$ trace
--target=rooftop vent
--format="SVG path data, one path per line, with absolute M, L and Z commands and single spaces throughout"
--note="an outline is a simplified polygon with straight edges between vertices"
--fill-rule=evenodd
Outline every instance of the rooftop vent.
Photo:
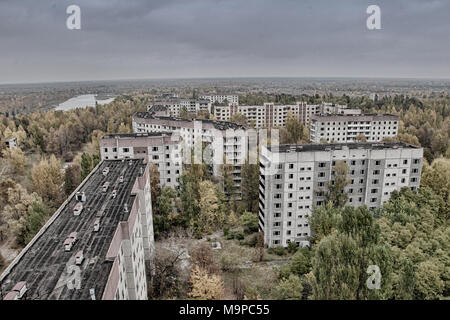
M 80 202 L 84 202 L 86 201 L 86 197 L 85 192 L 77 192 L 76 195 L 76 200 Z
M 73 210 L 73 212 L 75 216 L 79 216 L 82 212 L 83 210 L 83 206 L 82 202 L 78 202 L 75 206 Z
M 128 205 L 126 202 L 124 205 L 124 212 L 128 212 Z
M 89 291 L 90 295 L 92 300 L 96 300 L 95 291 L 94 287 L 93 289 L 92 287 Z

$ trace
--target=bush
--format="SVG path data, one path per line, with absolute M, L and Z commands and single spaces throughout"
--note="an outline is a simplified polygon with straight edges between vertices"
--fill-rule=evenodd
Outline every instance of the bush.
M 212 249 L 210 243 L 202 242 L 193 249 L 191 253 L 191 259 L 194 264 L 199 266 L 202 269 L 206 270 L 209 274 L 218 273 L 219 271 L 219 267 L 215 261 Z
M 291 254 L 296 252 L 298 248 L 297 244 L 294 242 L 289 242 L 287 249 L 288 252 L 291 253 Z
M 281 246 L 277 246 L 268 249 L 268 253 L 273 254 L 277 254 L 275 255 L 281 256 L 286 255 L 287 252 L 285 248 Z
M 250 233 L 257 232 L 259 228 L 258 221 L 258 217 L 257 215 L 250 212 L 244 212 L 239 219 L 239 223 L 242 227 L 245 233 L 249 234 Z
M 4 266 L 5 266 L 6 262 L 4 258 L 0 252 L 0 269 L 1 271 Z
M 258 234 L 252 234 L 248 236 L 239 244 L 248 246 L 252 247 L 255 247 L 257 243 L 258 238 Z
M 228 240 L 234 239 L 239 240 L 243 240 L 244 238 L 244 231 L 241 229 L 243 228 L 234 228 L 229 231 L 225 237 Z
M 302 295 L 303 287 L 301 281 L 299 277 L 295 275 L 291 275 L 286 279 L 282 279 L 279 284 L 275 288 L 273 294 L 274 298 L 280 300 L 302 300 Z

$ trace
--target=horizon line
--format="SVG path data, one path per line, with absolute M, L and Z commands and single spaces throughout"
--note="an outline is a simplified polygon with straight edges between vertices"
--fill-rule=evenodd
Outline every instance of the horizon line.
M 40 82 L 0 82 L 0 86 L 32 85 L 47 84 L 59 84 L 99 82 L 109 82 L 132 81 L 144 81 L 191 80 L 220 80 L 243 79 L 306 79 L 328 79 L 355 80 L 359 79 L 370 80 L 415 80 L 424 81 L 428 80 L 439 81 L 450 81 L 450 77 L 446 78 L 442 77 L 438 77 L 434 78 L 430 77 L 393 77 L 379 76 L 373 77 L 351 76 L 227 76 L 221 77 L 166 77 L 144 78 L 126 78 L 104 79 L 82 80 L 55 80 Z

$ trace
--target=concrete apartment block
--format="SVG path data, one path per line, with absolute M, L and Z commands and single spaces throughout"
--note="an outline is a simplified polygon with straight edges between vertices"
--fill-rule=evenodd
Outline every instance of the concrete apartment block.
M 310 136 L 311 143 L 319 143 L 323 142 L 332 143 L 341 143 L 356 142 L 355 138 L 359 135 L 364 135 L 368 142 L 375 142 L 382 141 L 383 138 L 393 138 L 397 136 L 398 130 L 399 117 L 395 115 L 385 114 L 372 114 L 350 115 L 314 115 L 311 117 Z
M 324 204 L 325 200 L 324 194 L 328 191 L 327 184 L 333 182 L 333 167 L 337 161 L 345 161 L 348 167 L 348 176 L 351 182 L 345 189 L 349 196 L 348 204 L 355 206 L 366 205 L 371 209 L 381 207 L 385 201 L 389 200 L 391 193 L 404 187 L 408 187 L 414 190 L 419 187 L 422 167 L 423 149 L 418 147 L 403 143 L 385 142 L 381 143 L 322 144 L 302 145 L 284 145 L 272 147 L 263 147 L 260 157 L 259 212 L 259 221 L 260 229 L 264 231 L 265 242 L 269 247 L 278 246 L 287 246 L 289 242 L 304 243 L 311 234 L 308 218 L 313 208 Z
M 8 295 L 18 283 L 26 283 L 27 291 L 21 299 L 28 300 L 67 300 L 132 299 L 143 300 L 147 299 L 147 274 L 151 274 L 154 256 L 154 244 L 149 167 L 141 158 L 127 160 L 105 160 L 100 163 L 61 206 L 39 232 L 0 276 L 0 291 L 3 296 Z M 78 210 L 75 215 L 74 207 Z
M 201 163 L 201 152 L 202 142 L 208 146 L 206 154 L 210 157 L 210 168 L 213 175 L 219 177 L 221 176 L 220 168 L 223 164 L 224 156 L 228 164 L 233 165 L 233 179 L 235 183 L 236 193 L 236 197 L 240 198 L 241 174 L 241 167 L 245 162 L 247 154 L 247 133 L 244 127 L 234 123 L 214 120 L 194 119 L 183 119 L 174 117 L 160 116 L 156 116 L 150 112 L 138 112 L 132 116 L 133 133 L 146 133 L 169 132 L 182 138 L 183 159 L 184 163 L 190 163 L 191 159 L 191 151 L 199 151 L 200 155 L 197 163 Z
M 101 160 L 118 159 L 142 159 L 157 166 L 160 177 L 160 187 L 167 186 L 177 189 L 179 186 L 179 178 L 182 174 L 182 154 L 181 141 L 179 136 L 172 136 L 172 132 L 147 132 L 143 133 L 121 134 L 110 134 L 103 136 L 100 140 Z

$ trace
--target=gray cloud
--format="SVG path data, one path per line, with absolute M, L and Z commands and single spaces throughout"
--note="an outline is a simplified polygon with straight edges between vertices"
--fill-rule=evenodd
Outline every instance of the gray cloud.
M 125 1 L 114 0 L 1 0 L 0 8 L 0 83 L 135 78 L 266 76 L 291 76 L 432 77 L 450 78 L 450 23 L 448 17 L 450 2 L 443 0 L 349 1 L 295 0 L 132 0 Z M 77 3 L 82 9 L 82 31 L 66 30 L 66 6 Z M 379 4 L 382 14 L 382 30 L 368 31 L 365 26 L 367 17 L 365 10 L 369 4 Z

